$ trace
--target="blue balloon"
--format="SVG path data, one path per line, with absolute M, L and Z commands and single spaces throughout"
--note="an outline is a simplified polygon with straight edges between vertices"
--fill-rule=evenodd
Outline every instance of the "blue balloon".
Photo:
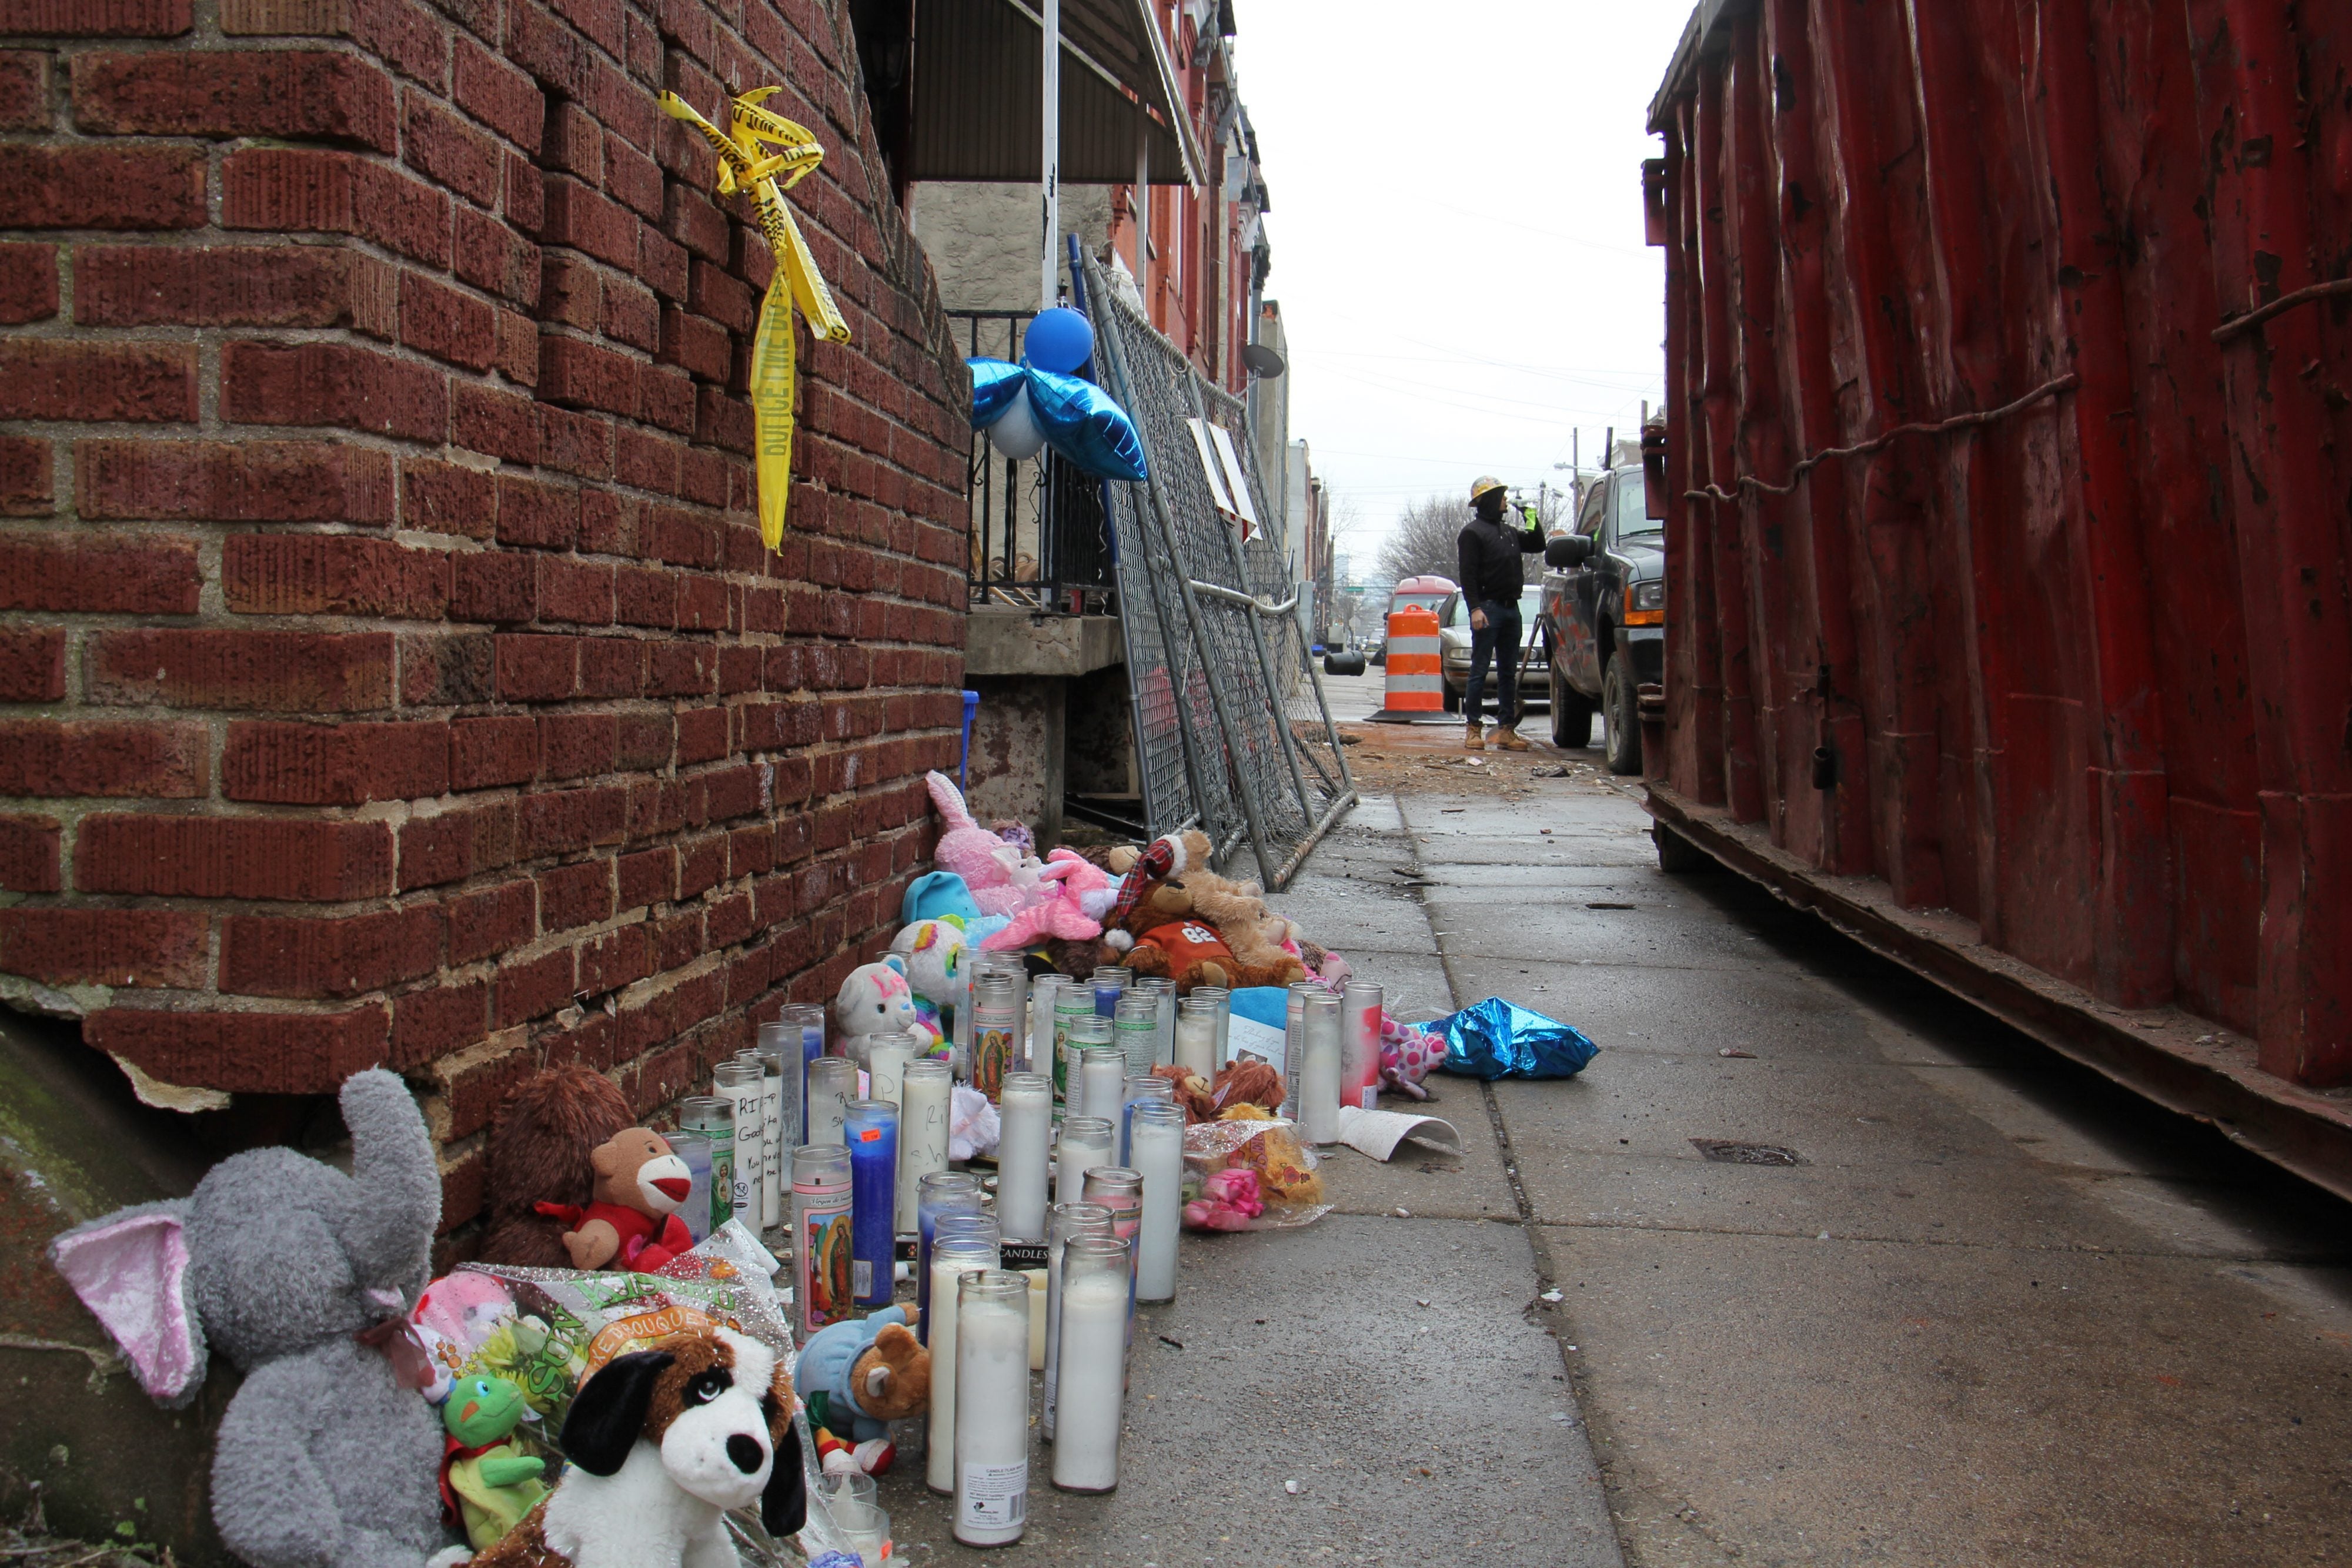
M 1095 335 L 1084 314 L 1066 308 L 1055 308 L 1041 312 L 1031 323 L 1024 342 L 1024 359 L 1034 369 L 1063 375 L 1073 374 L 1092 357 Z

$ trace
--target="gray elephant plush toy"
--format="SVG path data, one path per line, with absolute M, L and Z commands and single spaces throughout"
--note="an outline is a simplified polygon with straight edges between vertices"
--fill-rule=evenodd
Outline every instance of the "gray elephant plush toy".
M 433 1145 L 419 1110 L 397 1075 L 370 1069 L 345 1081 L 340 1101 L 353 1148 L 352 1175 L 280 1146 L 239 1153 L 211 1169 L 189 1198 L 134 1206 L 63 1233 L 51 1245 L 50 1259 L 121 1348 L 142 1388 L 167 1408 L 190 1403 L 205 1380 L 209 1346 L 246 1374 L 220 1424 L 212 1474 L 213 1517 L 227 1547 L 254 1568 L 415 1568 L 465 1558 L 442 1526 L 436 1476 L 445 1441 L 436 1415 L 393 1359 L 405 1342 L 387 1339 L 427 1281 L 441 1189 Z

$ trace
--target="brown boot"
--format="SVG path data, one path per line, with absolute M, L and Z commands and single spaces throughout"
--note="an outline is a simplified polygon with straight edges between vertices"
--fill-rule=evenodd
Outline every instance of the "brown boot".
M 1523 752 L 1530 749 L 1529 743 L 1517 735 L 1515 729 L 1498 725 L 1492 732 L 1492 740 L 1496 748 L 1501 750 Z
M 1485 750 L 1485 741 L 1481 724 L 1475 718 L 1467 722 L 1464 747 L 1466 751 L 1477 752 Z

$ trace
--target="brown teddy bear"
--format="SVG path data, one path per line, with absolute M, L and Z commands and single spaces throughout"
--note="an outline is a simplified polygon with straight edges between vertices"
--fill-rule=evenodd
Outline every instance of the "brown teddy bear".
M 510 1090 L 495 1115 L 487 1143 L 486 1229 L 478 1256 L 483 1261 L 520 1267 L 564 1268 L 572 1266 L 561 1237 L 564 1224 L 538 1211 L 542 1200 L 583 1207 L 592 1201 L 596 1176 L 590 1154 L 635 1120 L 622 1092 L 604 1076 L 577 1063 L 536 1072 Z
M 1240 962 L 1287 973 L 1287 979 L 1260 983 L 1286 985 L 1305 977 L 1304 965 L 1280 946 L 1281 938 L 1288 934 L 1288 923 L 1271 913 L 1255 882 L 1235 882 L 1203 871 L 1186 873 L 1183 884 L 1191 898 L 1193 918 L 1216 929 Z
M 562 1238 L 572 1268 L 587 1271 L 611 1266 L 648 1273 L 692 1248 L 691 1237 L 677 1212 L 691 1193 L 691 1176 L 686 1163 L 658 1134 L 641 1127 L 627 1127 L 593 1150 L 590 1160 L 596 1176 L 593 1202 L 583 1207 L 541 1201 L 537 1210 L 565 1224 Z
M 1173 978 L 1181 995 L 1199 984 L 1236 988 L 1259 986 L 1285 986 L 1304 977 L 1297 961 L 1276 950 L 1274 963 L 1242 959 L 1214 926 L 1199 916 L 1191 890 L 1192 873 L 1184 878 L 1169 877 L 1148 883 L 1127 906 L 1118 926 L 1106 932 L 1102 962 L 1121 964 L 1139 975 Z

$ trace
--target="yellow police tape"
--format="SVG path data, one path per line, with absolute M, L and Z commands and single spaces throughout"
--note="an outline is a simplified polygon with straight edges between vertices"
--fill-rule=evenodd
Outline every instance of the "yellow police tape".
M 731 99 L 729 129 L 723 132 L 672 92 L 662 93 L 659 105 L 668 114 L 697 128 L 718 153 L 717 188 L 721 196 L 748 192 L 777 264 L 755 329 L 749 392 L 755 414 L 755 460 L 761 538 L 771 550 L 781 544 L 791 472 L 795 355 L 791 308 L 795 303 L 820 339 L 845 344 L 851 334 L 782 194 L 822 163 L 823 151 L 811 131 L 759 106 L 779 88 L 766 86 Z

